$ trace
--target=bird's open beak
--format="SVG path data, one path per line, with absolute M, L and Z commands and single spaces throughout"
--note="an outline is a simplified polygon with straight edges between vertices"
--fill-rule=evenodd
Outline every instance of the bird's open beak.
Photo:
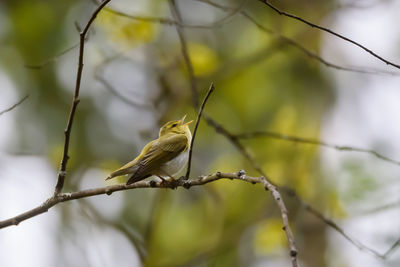
M 192 120 L 184 124 L 186 126 L 192 123 L 194 121 Z
M 185 114 L 180 121 L 181 121 L 182 125 L 184 121 L 187 115 L 188 114 Z
M 181 120 L 180 120 L 182 124 L 182 125 L 186 126 L 193 122 L 193 120 L 190 121 L 184 124 L 183 123 L 187 115 L 185 114 Z

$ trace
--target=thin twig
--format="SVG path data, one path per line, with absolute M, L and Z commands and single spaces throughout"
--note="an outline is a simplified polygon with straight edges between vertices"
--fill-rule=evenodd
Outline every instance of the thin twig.
M 107 90 L 119 99 L 129 105 L 133 107 L 138 108 L 152 109 L 154 108 L 150 105 L 145 103 L 140 103 L 130 99 L 124 96 L 120 93 L 105 79 L 99 75 L 95 75 L 95 79 L 102 83 L 106 89 Z
M 400 237 L 399 240 L 398 238 L 396 242 L 395 240 L 395 243 L 383 254 L 383 258 L 385 259 L 391 255 L 395 250 L 399 245 L 400 247 Z
M 381 160 L 400 166 L 400 161 L 398 161 L 383 155 L 371 149 L 360 148 L 351 146 L 345 146 L 332 144 L 327 142 L 315 139 L 292 136 L 270 131 L 258 131 L 256 132 L 246 133 L 235 135 L 238 139 L 248 139 L 260 137 L 265 137 L 283 140 L 298 143 L 308 144 L 321 146 L 334 149 L 340 151 L 346 151 L 364 153 L 372 155 Z
M 390 209 L 394 209 L 399 207 L 400 205 L 400 200 L 398 200 L 387 204 L 385 204 L 381 206 L 375 207 L 371 209 L 365 210 L 357 213 L 355 216 L 366 216 L 377 213 L 389 210 Z
M 79 55 L 76 82 L 72 103 L 68 119 L 67 125 L 64 131 L 65 139 L 63 155 L 57 180 L 57 183 L 55 187 L 54 195 L 60 193 L 63 187 L 66 175 L 66 171 L 67 163 L 69 158 L 68 154 L 70 137 L 73 121 L 76 109 L 79 102 L 79 94 L 82 74 L 83 68 L 83 60 L 85 40 L 88 31 L 91 25 L 95 19 L 97 15 L 105 5 L 112 0 L 104 0 L 95 10 L 91 16 L 89 20 L 83 30 L 80 34 Z
M 29 96 L 30 95 L 27 95 L 25 96 L 16 103 L 14 104 L 10 107 L 2 111 L 0 111 L 0 116 L 8 112 L 9 112 L 24 102 Z
M 197 130 L 202 114 L 204 107 L 209 97 L 214 90 L 214 83 L 211 83 L 211 84 L 207 93 L 199 109 L 193 134 L 191 141 L 188 158 L 187 169 L 187 171 L 185 177 L 186 180 L 189 179 L 191 169 L 191 165 L 192 153 L 194 142 L 196 136 Z
M 357 46 L 373 56 L 374 57 L 385 63 L 398 69 L 400 69 L 400 65 L 394 63 L 380 56 L 368 48 L 353 40 L 329 29 L 310 22 L 298 16 L 282 11 L 276 7 L 269 3 L 269 1 L 265 0 L 258 0 L 263 3 L 279 14 L 299 21 L 314 28 L 324 31 L 333 35 L 341 39 L 351 43 Z
M 290 248 L 290 253 L 292 265 L 293 267 L 297 267 L 297 250 L 295 242 L 294 236 L 289 225 L 288 212 L 280 194 L 276 187 L 272 184 L 263 176 L 262 175 L 261 180 L 264 185 L 265 189 L 270 191 L 273 197 L 281 212 L 281 215 L 283 223 L 283 230 L 284 230 L 288 240 Z
M 73 50 L 79 46 L 79 43 L 77 43 L 70 47 L 69 47 L 61 52 L 57 55 L 53 57 L 46 60 L 40 64 L 25 64 L 24 67 L 31 69 L 40 69 L 51 63 L 56 61 L 61 57 L 69 52 Z
M 296 195 L 296 197 L 309 212 L 324 222 L 339 233 L 352 244 L 362 251 L 366 251 L 370 254 L 382 259 L 386 259 L 400 243 L 400 239 L 395 242 L 385 253 L 380 253 L 377 251 L 368 247 L 357 240 L 353 238 L 348 234 L 333 221 L 330 219 L 321 214 L 321 213 L 311 206 L 303 201 Z
M 195 109 L 198 107 L 198 93 L 196 83 L 196 78 L 195 78 L 193 66 L 189 56 L 187 44 L 183 30 L 182 26 L 176 25 L 176 28 L 180 42 L 181 46 L 181 51 L 188 71 L 191 91 L 192 93 L 192 103 Z M 169 6 L 172 14 L 175 19 L 181 24 L 182 22 L 182 18 L 179 10 L 176 4 L 175 0 L 169 0 Z
M 133 15 L 129 14 L 109 8 L 105 8 L 104 10 L 117 15 L 131 19 L 155 23 L 163 24 L 169 26 L 178 26 L 182 28 L 208 29 L 212 29 L 220 27 L 226 23 L 226 22 L 240 11 L 248 0 L 243 0 L 242 4 L 241 4 L 236 8 L 231 8 L 231 12 L 225 16 L 215 21 L 210 24 L 185 24 L 179 19 L 173 20 L 168 18 L 158 17 L 153 17 L 138 15 Z
M 270 29 L 263 25 L 259 22 L 246 11 L 243 10 L 239 12 L 241 15 L 253 24 L 260 30 L 268 34 L 276 37 L 282 41 L 296 48 L 302 52 L 310 58 L 318 61 L 322 64 L 328 67 L 343 71 L 355 72 L 356 73 L 377 75 L 386 74 L 386 75 L 399 76 L 400 73 L 371 68 L 356 67 L 354 66 L 341 66 L 330 62 L 323 58 L 317 54 L 309 50 L 293 39 L 289 38 Z M 205 3 L 220 9 L 224 11 L 234 10 L 235 8 L 217 3 L 210 0 L 195 0 L 197 1 Z

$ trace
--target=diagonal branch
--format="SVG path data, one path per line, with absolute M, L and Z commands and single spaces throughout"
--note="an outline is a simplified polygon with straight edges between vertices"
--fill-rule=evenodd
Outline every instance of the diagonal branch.
M 79 55 L 76 82 L 73 99 L 68 119 L 67 125 L 64 131 L 65 138 L 63 155 L 57 180 L 57 183 L 55 187 L 54 195 L 60 193 L 63 187 L 66 175 L 66 171 L 67 163 L 69 158 L 68 153 L 69 149 L 70 135 L 72 127 L 73 121 L 77 106 L 79 102 L 79 94 L 82 74 L 83 68 L 83 60 L 85 40 L 88 31 L 91 25 L 95 19 L 97 15 L 106 4 L 112 0 L 104 0 L 95 10 L 92 14 L 85 27 L 80 33 Z
M 24 102 L 29 96 L 30 95 L 27 95 L 25 96 L 20 100 L 16 103 L 12 105 L 12 106 L 1 111 L 0 112 L 0 116 L 8 112 L 9 112 Z
M 333 221 L 325 216 L 319 211 L 303 200 L 301 199 L 293 189 L 285 186 L 278 186 L 282 192 L 289 196 L 297 199 L 306 209 L 309 212 L 315 216 L 337 232 L 359 249 L 367 252 L 377 257 L 384 259 L 400 244 L 394 244 L 392 249 L 387 252 L 382 254 L 371 248 L 363 244 L 359 241 L 353 238 L 348 234 Z M 203 116 L 208 124 L 215 129 L 216 132 L 222 135 L 228 139 L 239 151 L 247 160 L 254 169 L 264 176 L 265 175 L 260 166 L 254 158 L 240 142 L 239 137 L 232 134 L 219 123 L 205 115 Z M 273 183 L 274 187 L 278 185 L 276 185 Z
M 207 93 L 203 101 L 199 110 L 194 129 L 193 136 L 191 140 L 190 148 L 189 151 L 187 167 L 187 171 L 185 177 L 186 180 L 189 179 L 191 167 L 191 163 L 193 147 L 195 138 L 196 136 L 197 130 L 202 114 L 204 107 L 209 97 L 214 90 L 214 85 L 212 82 Z
M 300 143 L 320 146 L 334 149 L 340 151 L 346 151 L 364 153 L 372 155 L 381 160 L 400 166 L 400 161 L 398 161 L 383 155 L 371 149 L 360 148 L 351 146 L 346 146 L 333 144 L 323 141 L 315 139 L 292 136 L 276 132 L 268 131 L 256 131 L 258 132 L 245 133 L 239 134 L 234 136 L 239 139 L 249 139 L 253 138 L 262 137 L 278 139 L 296 143 Z
M 315 216 L 342 235 L 343 237 L 360 250 L 365 251 L 372 255 L 382 259 L 386 259 L 395 249 L 400 243 L 400 238 L 384 253 L 380 253 L 377 251 L 363 244 L 359 241 L 353 238 L 341 228 L 332 220 L 328 218 L 323 215 L 318 211 L 307 203 L 303 201 L 296 195 L 295 196 L 301 203 L 306 209 L 308 211 Z
M 398 69 L 400 69 L 400 65 L 394 63 L 380 56 L 368 48 L 353 40 L 340 34 L 333 31 L 328 28 L 322 27 L 298 16 L 282 11 L 270 3 L 266 0 L 258 0 L 266 5 L 280 15 L 281 15 L 294 19 L 314 28 L 316 28 L 323 31 L 333 35 L 354 45 L 362 49 L 373 56 L 374 57 L 385 63 Z
M 46 59 L 46 60 L 39 64 L 27 64 L 23 65 L 27 68 L 32 69 L 40 69 L 51 63 L 56 61 L 61 57 L 69 52 L 73 50 L 79 46 L 79 43 L 78 43 L 71 46 L 62 51 L 58 54 L 56 56 Z
M 399 76 L 400 73 L 371 68 L 355 67 L 337 65 L 328 61 L 317 54 L 309 50 L 291 38 L 287 37 L 272 30 L 263 25 L 253 17 L 246 11 L 242 10 L 240 14 L 249 21 L 257 27 L 257 28 L 265 33 L 276 37 L 287 44 L 296 48 L 302 52 L 310 58 L 320 62 L 323 65 L 337 70 L 353 72 L 357 73 L 366 74 L 378 75 L 383 74 L 395 76 Z M 208 4 L 226 12 L 231 10 L 235 10 L 235 8 L 217 3 L 210 0 L 195 0 L 197 1 Z
M 288 213 L 285 205 L 281 197 L 279 192 L 274 184 L 274 183 L 268 181 L 265 177 L 267 177 L 262 169 L 251 155 L 247 150 L 240 142 L 237 137 L 232 134 L 220 124 L 207 115 L 205 114 L 203 117 L 210 126 L 214 128 L 216 132 L 222 135 L 228 139 L 240 152 L 250 163 L 253 168 L 262 175 L 262 182 L 266 189 L 270 190 L 273 197 L 281 212 L 281 215 L 284 227 L 283 228 L 286 234 L 289 243 L 290 249 L 290 253 L 292 264 L 292 266 L 297 266 L 297 251 L 294 237 L 288 223 Z

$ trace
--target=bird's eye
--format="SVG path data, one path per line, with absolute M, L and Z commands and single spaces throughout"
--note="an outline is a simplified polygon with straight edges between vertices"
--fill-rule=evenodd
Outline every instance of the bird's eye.
M 176 122 L 174 125 L 173 123 L 171 127 L 176 127 L 177 126 Z

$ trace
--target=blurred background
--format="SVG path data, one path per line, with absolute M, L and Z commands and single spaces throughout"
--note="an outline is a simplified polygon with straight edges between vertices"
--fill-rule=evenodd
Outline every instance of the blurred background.
M 276 13 L 258 1 L 220 0 L 214 1 L 176 0 L 185 28 L 183 29 L 200 99 L 204 96 L 211 82 L 215 82 L 216 90 L 206 105 L 206 113 L 234 134 L 264 131 L 322 140 L 332 144 L 372 149 L 395 160 L 400 160 L 400 103 L 399 72 L 351 44 Z M 59 204 L 46 213 L 0 231 L 0 266 L 259 266 L 291 266 L 279 211 L 269 194 L 261 186 L 227 180 L 185 190 L 143 189 L 126 191 Z M 161 124 L 188 114 L 188 119 L 195 119 L 196 112 L 192 105 L 190 77 L 183 59 L 176 25 L 160 23 L 160 18 L 174 20 L 167 0 L 113 0 L 95 21 L 86 41 L 80 101 L 72 130 L 67 178 L 64 192 L 74 191 L 126 182 L 124 176 L 107 184 L 104 179 L 110 171 L 133 159 L 147 142 L 156 138 Z M 6 219 L 39 205 L 53 193 L 63 149 L 65 127 L 75 84 L 78 56 L 79 28 L 83 28 L 96 6 L 96 1 L 2 0 L 0 6 L 0 110 L 6 109 L 25 96 L 30 96 L 15 109 L 0 115 L 0 220 Z M 292 187 L 302 199 L 336 222 L 353 238 L 383 254 L 400 238 L 400 166 L 365 153 L 347 152 L 319 146 L 265 137 L 241 140 L 273 183 Z M 275 3 L 281 8 L 349 37 L 395 63 L 400 63 L 400 31 L 397 27 L 400 1 L 378 0 L 313 0 L 285 1 Z M 300 266 L 322 267 L 373 266 L 400 266 L 400 250 L 395 250 L 384 260 L 358 249 L 336 231 L 310 213 L 294 198 L 283 194 L 298 247 Z M 259 175 L 228 140 L 202 121 L 199 127 L 193 155 L 192 178 L 217 171 L 234 172 L 244 168 L 249 175 Z M 368 74 L 330 68 L 278 36 L 288 36 L 298 44 L 329 62 L 340 66 L 361 69 Z M 143 16 L 133 20 L 123 14 Z

